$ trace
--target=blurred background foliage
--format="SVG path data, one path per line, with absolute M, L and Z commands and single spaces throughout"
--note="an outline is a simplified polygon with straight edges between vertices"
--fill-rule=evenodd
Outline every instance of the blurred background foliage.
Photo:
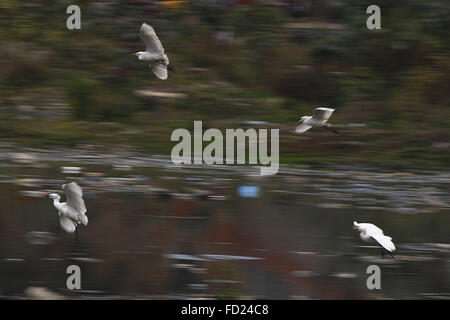
M 2 0 L 0 5 L 0 140 L 5 143 L 50 147 L 86 144 L 110 145 L 169 154 L 171 149 L 170 132 L 177 127 L 192 128 L 192 120 L 204 120 L 204 127 L 237 128 L 246 120 L 263 120 L 281 129 L 281 160 L 290 163 L 351 162 L 431 168 L 449 167 L 450 82 L 450 3 L 445 0 L 380 0 L 376 3 L 381 7 L 381 30 L 368 30 L 366 9 L 372 2 L 359 0 L 275 1 L 90 1 Z M 137 34 L 140 24 L 145 21 L 154 27 L 176 71 L 171 73 L 167 81 L 159 81 L 146 65 L 130 54 L 143 49 L 143 44 Z M 326 132 L 312 131 L 298 138 L 291 132 L 299 115 L 308 114 L 319 105 L 336 107 L 333 123 L 346 125 L 338 137 Z M 70 31 L 66 27 L 66 8 L 72 4 L 80 5 L 82 14 L 82 29 Z

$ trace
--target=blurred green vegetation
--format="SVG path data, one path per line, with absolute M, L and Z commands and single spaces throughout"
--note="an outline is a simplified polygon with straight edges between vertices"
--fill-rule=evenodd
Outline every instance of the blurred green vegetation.
M 0 5 L 0 139 L 22 145 L 70 146 L 85 144 L 131 147 L 148 152 L 171 153 L 170 133 L 177 127 L 192 128 L 192 120 L 204 120 L 204 126 L 223 128 L 238 128 L 244 120 L 265 120 L 281 128 L 280 159 L 287 163 L 309 163 L 350 162 L 428 168 L 446 168 L 449 162 L 450 84 L 450 3 L 445 0 L 421 1 L 417 0 L 377 1 L 382 13 L 381 30 L 367 30 L 366 25 L 368 1 L 316 1 L 308 14 L 296 18 L 283 8 L 258 4 L 247 6 L 191 1 L 175 9 L 162 8 L 157 4 L 142 4 L 116 0 L 105 2 L 72 1 L 68 2 L 4 0 Z M 165 81 L 158 80 L 147 66 L 129 54 L 144 49 L 138 34 L 139 25 L 144 21 L 154 26 L 176 71 Z M 291 132 L 299 115 L 308 114 L 318 105 L 335 106 L 332 122 L 337 124 L 364 123 L 366 127 L 345 127 L 339 136 L 317 130 L 295 137 Z M 82 29 L 70 31 L 66 29 L 66 9 L 69 4 L 79 4 L 82 11 Z M 136 89 L 184 94 L 182 98 L 162 98 L 137 95 Z

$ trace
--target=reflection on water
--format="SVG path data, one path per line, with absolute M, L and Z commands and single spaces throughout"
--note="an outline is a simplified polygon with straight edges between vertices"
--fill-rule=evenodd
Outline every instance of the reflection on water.
M 24 149 L 20 151 L 0 150 L 0 295 L 4 297 L 22 297 L 37 294 L 36 287 L 43 287 L 61 295 L 76 297 L 178 298 L 197 297 L 220 298 L 270 298 L 274 299 L 450 298 L 450 238 L 449 233 L 450 221 L 449 172 L 398 172 L 367 168 L 328 167 L 324 168 L 298 167 L 281 168 L 280 173 L 272 177 L 258 177 L 256 168 L 216 166 L 211 167 L 195 166 L 180 168 L 163 157 L 148 157 L 138 154 L 81 152 L 74 150 L 55 151 Z M 78 242 L 59 228 L 56 210 L 46 195 L 50 192 L 60 192 L 61 185 L 70 180 L 78 181 L 84 187 L 89 219 L 89 226 L 80 228 Z M 353 220 L 376 223 L 398 244 L 394 260 L 381 258 L 379 248 L 362 243 L 352 228 Z M 66 268 L 72 264 L 80 265 L 82 272 L 82 290 L 70 292 L 66 287 Z M 368 290 L 366 286 L 366 268 L 372 264 L 380 264 L 382 272 L 382 290 Z

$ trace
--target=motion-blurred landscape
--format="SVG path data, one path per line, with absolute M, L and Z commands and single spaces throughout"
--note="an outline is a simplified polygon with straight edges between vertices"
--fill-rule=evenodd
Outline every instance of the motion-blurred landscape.
M 382 9 L 382 30 L 367 30 L 366 25 L 368 1 L 300 1 L 294 2 L 258 1 L 47 1 L 20 1 L 6 0 L 1 2 L 0 95 L 0 131 L 2 143 L 32 146 L 70 147 L 88 145 L 171 154 L 170 132 L 179 127 L 191 129 L 193 120 L 203 120 L 204 127 L 229 128 L 243 127 L 246 121 L 266 121 L 268 126 L 280 128 L 280 154 L 282 163 L 363 163 L 420 168 L 445 168 L 449 162 L 450 59 L 449 50 L 450 9 L 448 1 L 381 1 L 377 3 Z M 137 29 L 144 21 L 154 26 L 176 70 L 166 82 L 159 81 L 147 66 L 129 54 L 144 49 Z M 339 137 L 320 131 L 295 137 L 291 132 L 300 115 L 308 114 L 319 105 L 336 107 L 332 121 L 344 127 Z M 66 9 L 69 4 L 80 4 L 82 13 L 82 29 L 69 31 L 66 27 Z
M 1 0 L 0 13 L 0 299 L 22 298 L 139 299 L 245 299 L 450 299 L 450 223 L 450 53 L 450 3 L 445 0 L 376 1 L 381 10 L 381 30 L 366 29 L 367 7 L 373 2 L 353 0 L 282 1 L 258 0 L 177 1 L 127 0 L 91 1 Z M 203 120 L 203 128 L 280 128 L 280 171 L 276 176 L 262 177 L 254 166 L 198 165 L 174 165 L 170 159 L 172 130 L 179 128 L 193 129 L 193 120 Z M 83 188 L 89 224 L 80 227 L 79 242 L 60 228 L 56 210 L 47 196 L 51 192 L 62 194 L 61 184 L 76 180 Z M 142 21 L 153 26 L 175 69 L 164 82 L 155 77 L 147 65 L 131 54 L 145 49 L 138 33 Z M 374 223 L 392 237 L 396 246 L 395 259 L 381 258 L 379 247 L 364 244 L 352 227 L 354 221 Z M 336 108 L 330 121 L 339 131 L 339 135 L 316 127 L 300 135 L 292 133 L 300 116 L 310 115 L 317 106 Z M 73 263 L 82 269 L 82 290 L 66 289 L 66 268 Z M 374 264 L 382 268 L 382 290 L 368 290 L 366 266 Z M 74 3 L 81 7 L 81 30 L 66 29 L 66 8 Z

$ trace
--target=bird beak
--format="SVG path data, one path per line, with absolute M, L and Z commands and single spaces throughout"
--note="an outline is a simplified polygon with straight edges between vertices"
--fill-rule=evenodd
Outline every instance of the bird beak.
M 137 53 L 133 53 L 130 55 L 134 56 L 137 56 Z
M 357 226 L 353 226 L 353 229 L 357 231 L 358 229 L 358 227 Z

